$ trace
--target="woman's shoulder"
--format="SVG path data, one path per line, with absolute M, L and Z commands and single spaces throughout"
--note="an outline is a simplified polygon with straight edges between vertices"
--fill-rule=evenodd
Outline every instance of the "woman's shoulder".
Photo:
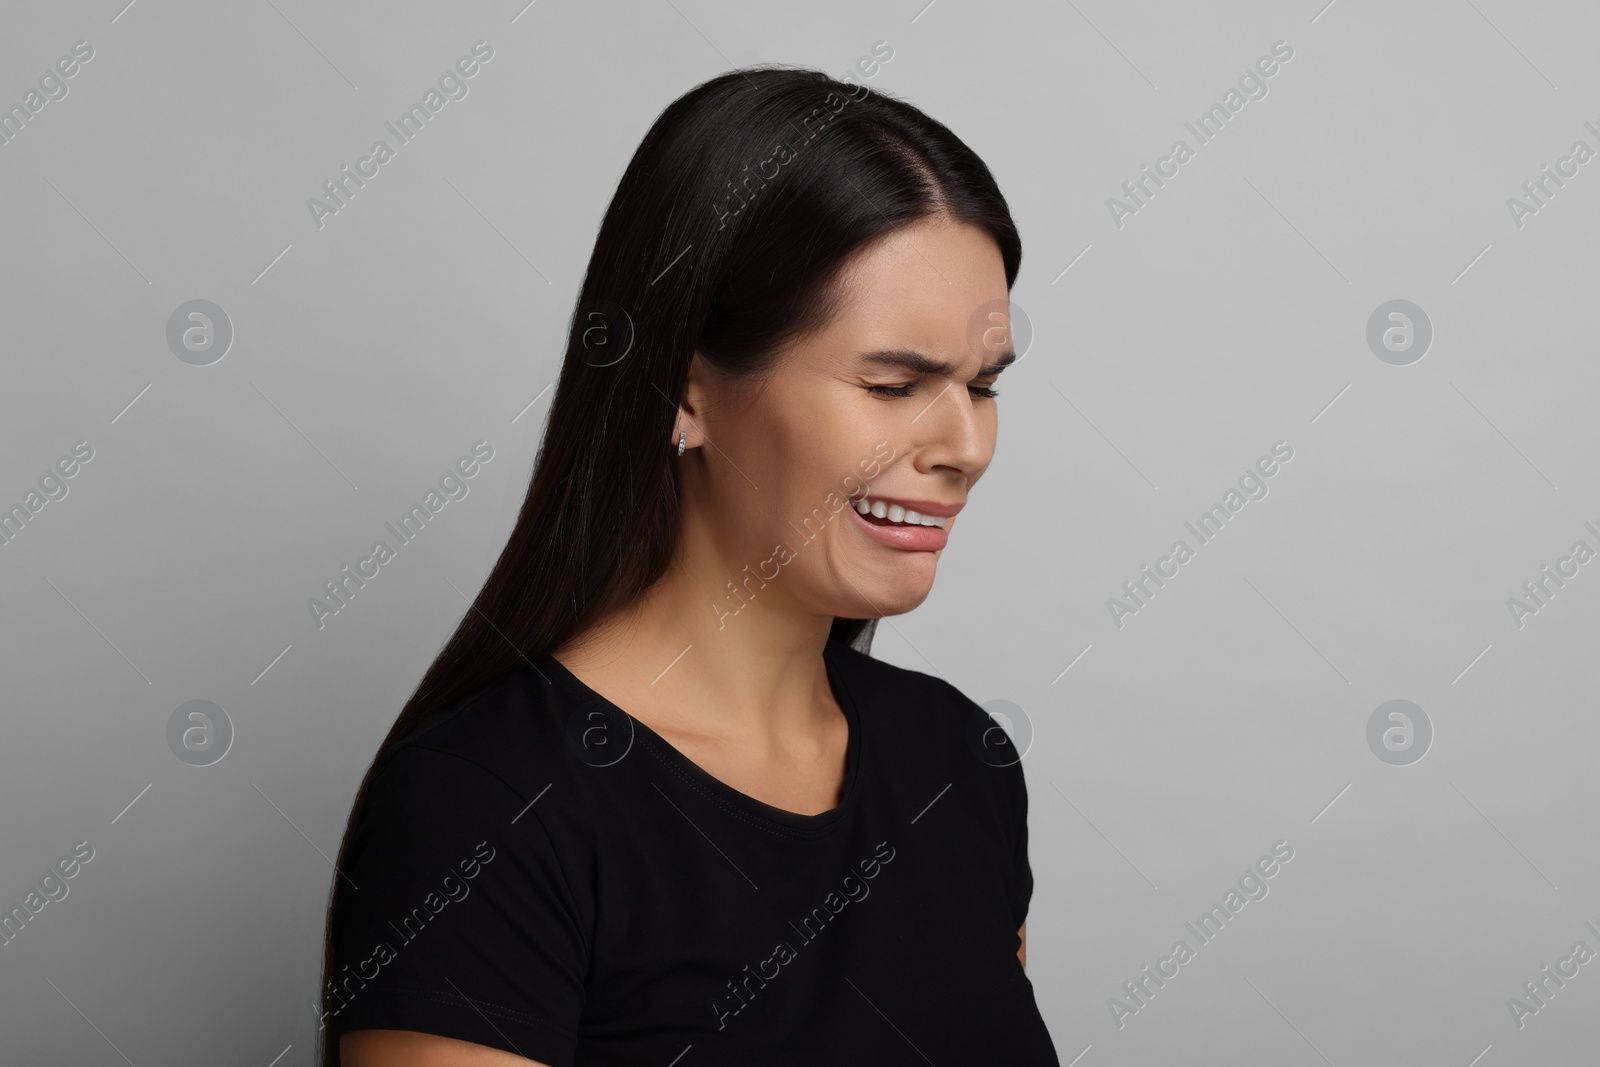
M 964 722 L 975 712 L 982 713 L 981 707 L 954 684 L 935 674 L 883 661 L 840 642 L 829 642 L 828 649 L 852 693 L 870 701 L 874 712 L 898 713 L 926 719 L 933 716 Z
M 498 780 L 500 788 L 528 803 L 553 783 L 566 779 L 572 723 L 581 703 L 533 664 L 498 676 L 448 704 L 429 712 L 387 751 L 375 774 L 380 778 L 405 765 L 416 776 L 423 767 L 430 782 L 443 791 L 455 783 L 481 789 L 486 779 Z
M 964 766 L 1016 769 L 1004 778 L 1020 777 L 1021 754 L 1011 738 L 1015 730 L 1028 728 L 1015 714 L 997 716 L 950 681 L 931 673 L 885 662 L 836 641 L 828 646 L 845 679 L 846 685 L 875 733 L 893 735 L 897 751 L 909 758 L 928 759 L 942 756 Z

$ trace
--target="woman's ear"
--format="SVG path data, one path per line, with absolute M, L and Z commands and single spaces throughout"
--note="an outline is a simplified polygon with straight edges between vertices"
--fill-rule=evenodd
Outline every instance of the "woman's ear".
M 707 440 L 702 426 L 704 414 L 707 409 L 710 369 L 697 351 L 692 357 L 683 397 L 678 406 L 678 412 L 672 431 L 672 445 L 676 447 L 681 433 L 686 433 L 685 448 L 699 447 Z

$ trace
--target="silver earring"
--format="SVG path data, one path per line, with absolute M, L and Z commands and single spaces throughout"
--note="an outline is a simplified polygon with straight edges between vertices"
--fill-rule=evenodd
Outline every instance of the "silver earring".
M 677 449 L 677 454 L 680 458 L 684 455 L 686 448 L 686 431 L 680 431 L 680 434 Z

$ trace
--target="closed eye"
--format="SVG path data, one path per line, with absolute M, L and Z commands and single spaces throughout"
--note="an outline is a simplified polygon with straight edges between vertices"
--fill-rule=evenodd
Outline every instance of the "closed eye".
M 865 387 L 871 394 L 886 399 L 908 398 L 915 394 L 914 384 L 926 376 L 949 379 L 955 376 L 957 369 L 953 363 L 933 358 L 923 353 L 901 349 L 887 349 L 866 353 L 859 357 L 861 363 L 872 368 L 896 367 L 917 375 L 912 381 L 894 385 L 870 385 Z M 968 384 L 969 394 L 976 399 L 992 399 L 1000 395 L 992 386 L 1000 372 L 1017 360 L 1015 351 L 1009 350 L 995 356 L 993 361 L 982 365 L 975 377 L 989 380 L 989 385 Z
M 866 387 L 869 392 L 880 397 L 891 398 L 903 398 L 915 395 L 914 383 L 905 383 L 898 385 L 872 385 Z M 996 398 L 1000 395 L 998 391 L 992 387 L 969 385 L 968 390 L 970 395 L 980 399 L 991 399 Z

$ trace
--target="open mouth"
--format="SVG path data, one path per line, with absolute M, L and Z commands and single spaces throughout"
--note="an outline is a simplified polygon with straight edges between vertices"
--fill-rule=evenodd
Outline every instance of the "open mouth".
M 946 517 L 923 515 L 914 510 L 909 510 L 898 504 L 887 504 L 882 500 L 862 499 L 850 502 L 855 509 L 869 524 L 883 526 L 930 527 L 944 528 Z

